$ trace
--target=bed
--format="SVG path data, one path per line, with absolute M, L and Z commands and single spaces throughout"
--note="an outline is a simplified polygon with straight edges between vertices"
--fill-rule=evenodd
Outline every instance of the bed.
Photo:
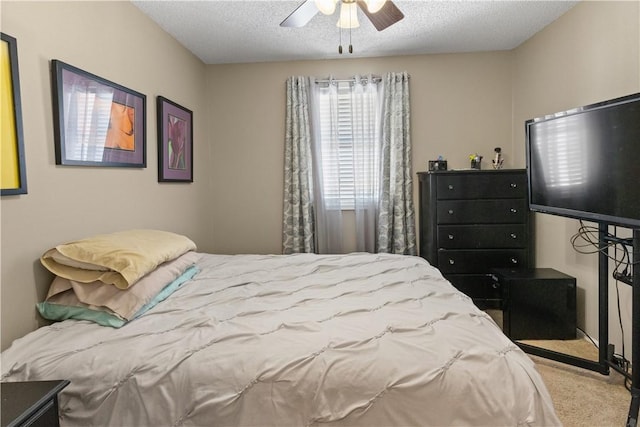
M 547 390 L 532 361 L 503 334 L 491 318 L 445 280 L 438 270 L 419 257 L 383 254 L 314 255 L 220 255 L 200 253 L 190 248 L 175 259 L 189 258 L 187 264 L 178 268 L 180 283 L 167 292 L 155 302 L 141 301 L 146 308 L 116 325 L 76 316 L 45 326 L 15 341 L 2 355 L 2 381 L 67 379 L 72 382 L 59 394 L 60 420 L 62 426 L 168 426 L 255 425 L 425 426 L 478 425 L 541 426 L 560 425 Z M 122 290 L 113 283 L 104 285 L 121 293 L 134 289 L 147 274 Z M 119 311 L 84 303 L 84 308 L 107 311 L 111 315 Z

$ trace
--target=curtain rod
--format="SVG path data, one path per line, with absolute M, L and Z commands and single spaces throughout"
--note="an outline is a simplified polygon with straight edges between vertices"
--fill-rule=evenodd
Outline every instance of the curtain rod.
M 339 83 L 343 82 L 347 83 L 351 83 L 355 82 L 355 77 L 351 77 L 353 78 L 343 79 L 334 79 L 330 78 L 324 79 L 316 79 L 315 82 L 317 84 L 322 84 Z M 381 76 L 374 76 L 376 75 L 372 76 L 372 80 L 377 83 L 382 81 L 383 80 Z M 364 76 L 366 77 L 361 77 L 361 80 L 368 81 L 368 77 Z M 410 78 L 410 75 L 407 74 L 407 78 Z
M 351 77 L 353 78 L 345 79 L 330 79 L 332 78 L 324 79 L 316 79 L 314 82 L 317 84 L 324 84 L 337 83 L 348 82 L 350 83 L 355 82 L 355 77 Z M 372 79 L 374 82 L 378 82 L 382 81 L 382 77 L 378 76 L 373 76 Z M 361 81 L 362 80 L 368 81 L 370 79 L 367 77 L 361 77 Z

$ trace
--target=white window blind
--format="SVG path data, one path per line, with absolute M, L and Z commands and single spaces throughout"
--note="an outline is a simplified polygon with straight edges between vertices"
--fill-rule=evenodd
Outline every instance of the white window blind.
M 376 134 L 379 118 L 377 112 L 377 90 L 369 91 L 360 89 L 357 94 L 353 82 L 345 82 L 341 81 L 321 90 L 319 94 L 318 101 L 320 127 L 321 163 L 323 178 L 323 196 L 328 207 L 345 210 L 354 209 L 356 198 L 366 194 L 373 194 L 377 184 L 377 163 Z

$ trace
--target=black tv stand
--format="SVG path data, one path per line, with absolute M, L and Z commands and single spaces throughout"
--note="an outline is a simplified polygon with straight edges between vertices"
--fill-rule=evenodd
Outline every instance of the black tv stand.
M 629 239 L 622 239 L 608 234 L 609 223 L 599 223 L 598 230 L 598 245 L 599 249 L 598 262 L 598 300 L 599 305 L 598 322 L 598 337 L 599 341 L 598 356 L 598 361 L 578 357 L 541 348 L 518 342 L 518 346 L 528 353 L 593 371 L 606 375 L 613 369 L 625 376 L 630 382 L 631 399 L 626 427 L 638 427 L 638 416 L 640 408 L 640 229 L 633 229 L 633 237 Z M 632 287 L 632 348 L 631 363 L 632 369 L 631 375 L 624 369 L 619 359 L 614 354 L 614 346 L 609 343 L 608 311 L 609 299 L 609 265 L 608 248 L 611 242 L 632 247 L 634 254 L 631 274 L 615 274 L 614 278 Z
M 620 281 L 629 285 L 633 285 L 633 275 L 629 274 L 624 274 L 617 272 L 613 274 L 613 277 L 619 281 Z
M 631 400 L 627 422 L 627 427 L 636 427 L 638 419 L 638 415 L 640 407 L 640 265 L 636 264 L 638 255 L 640 254 L 640 229 L 633 229 L 633 262 L 631 286 L 632 286 L 632 355 L 631 394 Z
M 633 237 L 629 239 L 622 239 L 609 235 L 608 230 L 609 223 L 599 223 L 599 266 L 598 270 L 599 296 L 599 359 L 598 364 L 601 368 L 597 371 L 605 374 L 609 374 L 609 367 L 625 376 L 631 381 L 631 398 L 626 427 L 636 427 L 640 406 L 640 287 L 640 266 L 636 264 L 640 248 L 640 229 L 633 229 Z M 609 343 L 608 324 L 608 308 L 609 266 L 608 247 L 610 243 L 614 243 L 633 247 L 633 261 L 630 275 L 615 274 L 614 278 L 631 286 L 632 290 L 632 337 L 631 366 L 636 368 L 630 374 L 624 370 L 619 361 L 614 355 L 614 346 Z
M 599 266 L 598 270 L 599 296 L 599 354 L 598 369 L 594 370 L 608 375 L 610 367 L 628 378 L 631 384 L 630 390 L 631 394 L 631 400 L 627 420 L 626 427 L 637 427 L 640 404 L 640 356 L 640 265 L 636 264 L 640 250 L 640 229 L 633 229 L 633 237 L 629 239 L 622 239 L 608 234 L 609 223 L 599 223 Z M 633 262 L 630 274 L 613 274 L 614 278 L 631 286 L 632 290 L 632 337 L 631 366 L 636 367 L 630 374 L 624 370 L 614 352 L 614 346 L 609 343 L 608 322 L 608 308 L 609 266 L 608 247 L 610 243 L 614 243 L 633 247 Z

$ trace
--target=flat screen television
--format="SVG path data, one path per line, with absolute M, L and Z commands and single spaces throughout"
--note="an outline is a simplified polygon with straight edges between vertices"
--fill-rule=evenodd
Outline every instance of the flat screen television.
M 529 207 L 534 211 L 632 228 L 640 228 L 640 93 L 626 96 L 526 121 L 527 168 L 529 181 Z

